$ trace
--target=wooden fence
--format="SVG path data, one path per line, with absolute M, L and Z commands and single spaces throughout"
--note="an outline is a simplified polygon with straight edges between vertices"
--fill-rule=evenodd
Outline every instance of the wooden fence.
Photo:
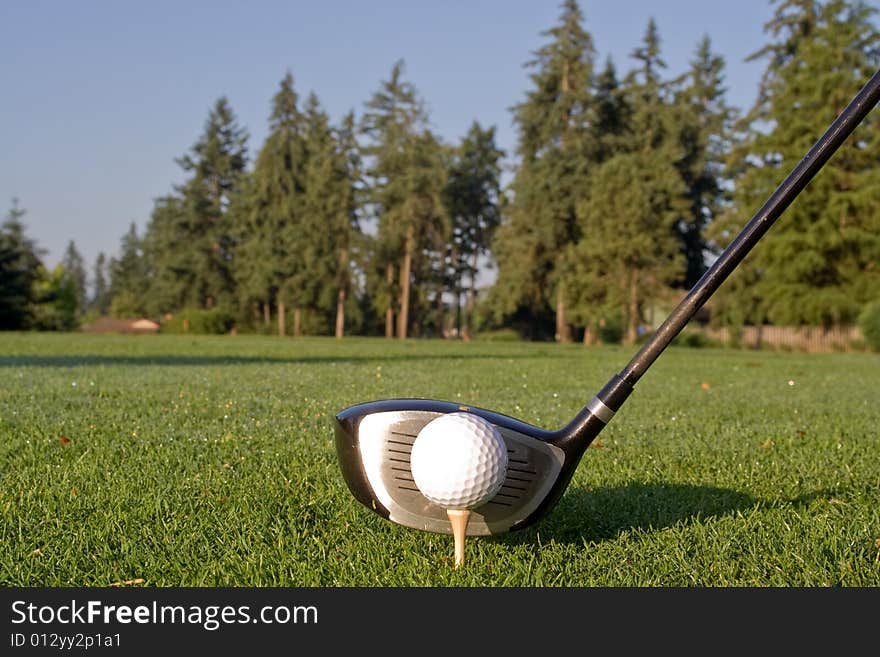
M 689 329 L 703 334 L 707 337 L 727 345 L 736 343 L 741 347 L 762 348 L 808 352 L 861 351 L 865 349 L 862 335 L 858 327 L 852 326 L 826 328 L 818 327 L 746 326 L 734 333 L 729 328 L 699 328 Z

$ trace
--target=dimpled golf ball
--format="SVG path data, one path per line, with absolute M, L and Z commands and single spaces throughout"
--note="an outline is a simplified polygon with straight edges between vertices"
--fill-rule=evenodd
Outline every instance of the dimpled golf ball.
M 508 461 L 506 444 L 499 431 L 493 424 L 474 414 L 463 412 L 456 412 L 442 415 L 425 425 L 418 434 L 411 450 L 411 469 L 414 481 L 424 496 L 436 504 L 448 509 L 471 509 L 485 503 L 497 493 L 504 481 Z

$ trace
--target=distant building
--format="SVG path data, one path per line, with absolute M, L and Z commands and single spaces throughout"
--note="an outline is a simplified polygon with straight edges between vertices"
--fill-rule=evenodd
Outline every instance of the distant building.
M 116 319 L 107 317 L 103 317 L 90 324 L 84 324 L 81 328 L 82 332 L 95 333 L 117 333 L 140 334 L 149 334 L 158 332 L 161 325 L 157 322 L 146 318 L 130 319 Z

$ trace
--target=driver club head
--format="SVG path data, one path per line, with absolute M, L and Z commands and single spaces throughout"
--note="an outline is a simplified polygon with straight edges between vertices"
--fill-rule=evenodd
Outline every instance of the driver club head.
M 508 466 L 502 488 L 491 500 L 472 510 L 467 529 L 467 535 L 493 535 L 526 527 L 547 512 L 561 496 L 576 468 L 584 449 L 605 424 L 591 413 L 560 431 L 548 431 L 495 412 L 443 401 L 420 399 L 391 399 L 354 405 L 338 413 L 335 418 L 335 443 L 342 473 L 350 491 L 359 502 L 379 515 L 400 525 L 431 532 L 452 534 L 452 527 L 445 509 L 426 498 L 415 485 L 410 466 L 410 453 L 416 437 L 425 425 L 442 414 L 462 411 L 476 414 L 493 424 L 502 435 L 508 451 Z

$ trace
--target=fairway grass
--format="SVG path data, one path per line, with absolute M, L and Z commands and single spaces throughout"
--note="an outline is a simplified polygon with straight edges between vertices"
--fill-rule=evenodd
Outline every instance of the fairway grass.
M 568 489 L 551 513 L 526 530 L 495 537 L 468 538 L 466 566 L 454 569 L 452 538 L 397 526 L 368 511 L 351 496 L 338 469 L 331 424 L 334 413 L 354 403 L 393 397 L 427 397 L 486 407 L 548 429 L 564 425 L 635 352 L 630 348 L 507 342 L 457 342 L 352 338 L 205 337 L 3 333 L 0 338 L 0 579 L 2 586 L 101 586 L 134 581 L 146 586 L 880 586 L 880 354 L 800 354 L 738 350 L 669 348 L 646 374 L 627 403 L 584 456 Z

